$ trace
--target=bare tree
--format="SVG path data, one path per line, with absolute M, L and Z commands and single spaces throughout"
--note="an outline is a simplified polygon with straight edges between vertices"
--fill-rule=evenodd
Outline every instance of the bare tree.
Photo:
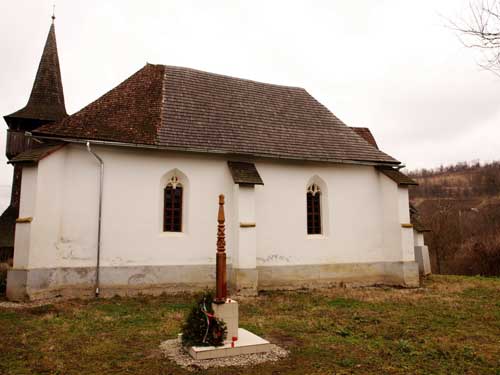
M 500 73 L 500 0 L 474 0 L 469 3 L 469 14 L 464 18 L 455 22 L 451 20 L 451 27 L 459 33 L 459 38 L 466 47 L 477 49 L 481 51 L 483 58 L 479 65 L 498 74 Z

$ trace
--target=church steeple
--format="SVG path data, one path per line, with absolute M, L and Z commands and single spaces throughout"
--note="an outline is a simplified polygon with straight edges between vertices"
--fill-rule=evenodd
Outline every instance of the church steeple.
M 52 23 L 48 35 L 28 102 L 24 108 L 4 117 L 9 128 L 7 132 L 6 155 L 9 160 L 23 152 L 28 151 L 41 145 L 32 141 L 32 138 L 25 135 L 25 131 L 30 131 L 46 123 L 59 120 L 67 116 L 64 99 L 57 49 L 54 22 L 56 16 L 52 15 Z M 11 199 L 10 205 L 0 217 L 0 246 L 13 249 L 16 219 L 19 215 L 20 193 L 21 189 L 22 165 L 14 165 Z
M 54 22 L 55 16 L 52 14 L 52 21 L 32 89 L 27 105 L 23 108 L 9 115 L 4 117 L 8 125 L 11 130 L 26 131 L 32 130 L 45 123 L 59 120 L 67 116 L 66 110 L 58 56 Z

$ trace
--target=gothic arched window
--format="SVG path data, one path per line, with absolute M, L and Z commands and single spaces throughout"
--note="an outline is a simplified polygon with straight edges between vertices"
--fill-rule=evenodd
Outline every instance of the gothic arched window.
M 321 223 L 321 192 L 319 186 L 313 183 L 307 189 L 307 234 L 322 234 Z
M 181 232 L 182 228 L 183 188 L 179 180 L 176 176 L 172 176 L 164 190 L 164 211 L 163 230 L 166 232 Z

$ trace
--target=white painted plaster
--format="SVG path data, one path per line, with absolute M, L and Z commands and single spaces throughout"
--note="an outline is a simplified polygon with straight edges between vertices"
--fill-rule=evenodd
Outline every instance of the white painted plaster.
M 38 162 L 38 171 L 36 193 L 36 211 L 34 219 L 32 223 L 30 252 L 30 260 L 29 264 L 30 268 L 36 267 L 40 264 L 59 264 L 60 257 L 66 255 L 73 250 L 72 244 L 67 242 L 60 229 L 63 217 L 64 195 L 66 187 L 64 177 L 67 153 L 67 149 L 65 147 Z
M 234 190 L 234 197 L 236 204 L 236 230 L 235 245 L 233 259 L 233 267 L 241 269 L 253 269 L 256 267 L 257 247 L 257 235 L 258 227 L 240 227 L 241 223 L 256 223 L 255 206 L 255 196 L 256 194 L 254 186 L 245 186 L 235 185 Z
M 13 263 L 14 268 L 21 269 L 29 268 L 29 264 L 31 237 L 31 228 L 35 219 L 36 194 L 37 186 L 37 180 L 38 168 L 26 166 L 23 169 L 21 188 L 21 198 L 19 212 L 19 217 L 24 218 L 32 217 L 33 222 L 17 223 L 15 233 L 15 249 Z
M 380 229 L 383 234 L 383 243 L 382 247 L 386 253 L 386 255 L 390 255 L 394 261 L 402 260 L 401 228 L 401 224 L 399 216 L 398 185 L 392 180 L 383 174 L 378 172 L 378 176 L 381 198 L 378 202 L 379 209 L 382 213 L 382 219 L 380 223 Z
M 234 266 L 241 268 L 253 268 L 257 265 L 261 266 L 385 262 L 403 261 L 412 258 L 401 227 L 402 205 L 407 202 L 395 183 L 370 166 L 260 160 L 255 163 L 265 185 L 252 188 L 235 186 L 227 166 L 227 158 L 223 155 L 204 155 L 114 147 L 92 146 L 103 159 L 105 167 L 103 196 L 101 265 L 106 266 L 176 265 L 215 264 L 217 226 L 218 194 L 226 196 L 226 239 L 229 264 L 234 251 Z M 93 267 L 96 263 L 99 166 L 83 145 L 69 145 L 42 160 L 38 167 L 35 218 L 31 226 L 30 268 L 61 267 Z M 162 228 L 163 187 L 175 170 L 185 189 L 182 233 L 163 233 Z M 322 190 L 323 235 L 308 237 L 306 225 L 306 188 L 311 181 L 318 183 Z M 256 222 L 256 228 L 239 228 L 239 222 Z M 21 198 L 26 207 L 30 198 L 23 192 Z M 413 250 L 413 236 L 410 229 L 410 242 Z M 23 174 L 23 187 L 27 180 Z
M 414 239 L 414 245 L 417 246 L 425 246 L 424 240 L 424 236 L 423 233 L 419 232 L 415 230 L 413 231 Z
M 231 229 L 232 180 L 225 160 L 219 158 L 145 150 L 93 146 L 94 150 L 103 158 L 105 167 L 103 196 L 101 266 L 166 265 L 190 265 L 215 263 L 217 224 L 218 196 L 221 192 L 226 195 L 227 237 L 227 247 L 230 262 L 232 243 Z M 44 175 L 44 187 L 37 190 L 37 200 L 55 203 L 56 208 L 38 204 L 39 220 L 45 225 L 36 227 L 31 237 L 38 239 L 37 252 L 29 267 L 93 267 L 96 261 L 98 206 L 99 165 L 82 145 L 69 145 L 39 162 L 38 175 Z M 166 233 L 162 231 L 161 216 L 163 193 L 162 184 L 169 173 L 175 169 L 182 172 L 187 192 L 183 233 Z
M 405 261 L 415 261 L 414 242 L 413 233 L 413 229 L 411 228 L 401 228 L 402 253 L 402 260 Z
M 401 227 L 401 234 L 403 261 L 415 261 L 414 243 L 413 230 L 412 228 L 407 228 Z M 408 188 L 405 186 L 399 186 L 398 189 L 399 213 L 399 216 L 401 224 L 410 224 L 409 203 L 409 199 Z
M 399 214 L 400 222 L 403 223 L 410 223 L 409 206 L 409 199 L 408 188 L 406 187 L 398 187 L 399 210 Z
M 397 185 L 391 180 L 381 180 L 378 172 L 371 166 L 279 162 L 273 161 L 259 161 L 256 165 L 265 185 L 257 190 L 257 234 L 258 264 L 263 266 L 270 265 L 290 265 L 397 261 L 402 260 L 400 225 L 398 214 L 398 198 Z M 306 187 L 311 178 L 318 178 L 327 186 L 326 195 L 328 204 L 322 204 L 322 210 L 329 218 L 323 231 L 328 235 L 316 236 L 308 236 L 306 225 Z

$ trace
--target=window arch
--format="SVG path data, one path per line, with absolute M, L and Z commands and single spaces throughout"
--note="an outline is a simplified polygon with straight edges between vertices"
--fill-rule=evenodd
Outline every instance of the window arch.
M 318 234 L 322 234 L 322 228 L 321 205 L 321 195 L 322 193 L 320 187 L 315 183 L 313 183 L 308 186 L 307 191 L 307 234 L 311 235 Z
M 169 180 L 164 190 L 164 199 L 163 222 L 163 232 L 182 232 L 183 200 L 183 186 L 176 175 L 173 175 Z

